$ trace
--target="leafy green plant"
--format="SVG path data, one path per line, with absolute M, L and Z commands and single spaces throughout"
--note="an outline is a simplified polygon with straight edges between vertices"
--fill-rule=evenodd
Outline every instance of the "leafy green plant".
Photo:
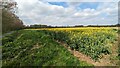
M 5 42 L 3 46 L 2 47 L 3 51 L 2 60 L 3 67 L 6 66 L 18 67 L 21 66 L 92 66 L 92 65 L 82 61 L 80 61 L 75 57 L 66 49 L 61 45 L 55 41 L 51 35 L 53 33 L 46 31 L 42 30 L 38 31 L 26 30 L 23 30 L 19 31 L 20 35 L 10 35 L 14 37 L 14 41 L 13 39 L 12 42 Z M 7 40 L 12 39 L 8 37 L 10 36 L 7 36 L 2 39 L 7 38 L 6 41 L 9 41 Z M 15 34 L 17 33 L 12 33 Z M 57 39 L 59 38 L 58 36 Z
M 79 30 L 81 29 L 77 30 L 67 30 L 69 31 L 63 30 L 54 30 L 48 31 L 48 32 L 47 34 L 51 36 L 56 40 L 60 40 L 59 41 L 67 43 L 68 45 L 71 49 L 72 50 L 77 50 L 84 53 L 85 54 L 89 56 L 96 61 L 97 60 L 101 57 L 100 56 L 102 53 L 106 55 L 106 54 L 110 54 L 111 53 L 110 46 L 108 46 L 109 43 L 115 41 L 116 37 L 115 33 L 116 35 L 116 32 L 114 30 L 110 29 L 103 29 L 105 30 L 100 29 L 96 29 L 92 30 L 94 29 L 88 29 L 90 30 L 86 29 L 82 30 L 84 29 Z

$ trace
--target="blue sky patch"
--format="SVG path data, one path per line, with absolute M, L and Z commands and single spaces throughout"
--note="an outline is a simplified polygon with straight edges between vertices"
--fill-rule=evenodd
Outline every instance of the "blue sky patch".
M 62 6 L 66 8 L 67 7 L 69 6 L 65 3 L 67 2 L 48 2 L 49 4 L 54 5 Z
M 93 9 L 97 9 L 98 5 L 99 7 L 99 2 L 82 2 L 81 4 L 80 2 L 79 8 L 84 9 L 88 8 Z

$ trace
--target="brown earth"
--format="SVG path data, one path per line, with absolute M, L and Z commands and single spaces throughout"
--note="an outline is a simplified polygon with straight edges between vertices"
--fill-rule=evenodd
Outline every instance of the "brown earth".
M 111 57 L 118 55 L 116 53 L 116 49 L 117 51 L 116 47 L 112 46 L 114 47 L 113 50 L 112 54 L 110 55 L 103 55 L 102 59 L 98 59 L 100 60 L 98 61 L 95 62 L 95 61 L 90 58 L 92 57 L 86 56 L 86 55 L 81 53 L 78 51 L 72 50 L 68 47 L 66 46 L 67 44 L 57 41 L 58 43 L 62 45 L 67 49 L 69 49 L 67 50 L 71 52 L 69 53 L 71 53 L 81 61 L 86 61 L 86 62 L 94 65 L 95 66 L 116 66 L 116 65 L 117 61 L 115 60 L 110 60 L 110 56 Z M 114 63 L 115 61 L 116 63 Z

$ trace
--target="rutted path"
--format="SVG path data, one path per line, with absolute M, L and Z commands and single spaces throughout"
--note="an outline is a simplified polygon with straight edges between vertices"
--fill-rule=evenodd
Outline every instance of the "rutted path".
M 96 62 L 90 58 L 90 57 L 83 54 L 78 51 L 72 50 L 71 51 L 70 47 L 65 46 L 68 45 L 61 42 L 57 41 L 58 43 L 62 45 L 67 49 L 69 50 L 67 51 L 69 51 L 76 57 L 80 60 L 82 61 L 86 61 L 86 62 L 94 65 L 95 66 L 116 66 L 112 64 L 111 65 L 110 60 L 108 60 L 109 55 L 105 55 L 102 59 L 101 58 L 99 62 Z

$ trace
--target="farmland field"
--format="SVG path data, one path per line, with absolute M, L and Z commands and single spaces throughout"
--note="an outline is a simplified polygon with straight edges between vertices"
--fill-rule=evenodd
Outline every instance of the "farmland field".
M 88 63 L 87 60 L 85 61 L 82 60 L 72 54 L 68 49 L 69 49 L 72 51 L 76 51 L 88 57 L 96 63 L 100 63 L 102 60 L 102 59 L 107 62 L 109 63 L 105 65 L 118 65 L 119 57 L 118 53 L 120 52 L 117 48 L 118 48 L 117 41 L 118 43 L 118 35 L 119 31 L 117 29 L 106 27 L 99 27 L 101 28 L 95 27 L 90 27 L 84 28 L 50 28 L 32 29 L 27 29 L 16 31 L 11 34 L 4 37 L 3 36 L 2 43 L 2 60 L 3 66 L 44 66 L 91 66 L 96 65 L 92 63 Z M 104 59 L 107 57 L 107 59 L 105 60 Z M 100 66 L 105 66 L 103 65 L 102 65 Z

